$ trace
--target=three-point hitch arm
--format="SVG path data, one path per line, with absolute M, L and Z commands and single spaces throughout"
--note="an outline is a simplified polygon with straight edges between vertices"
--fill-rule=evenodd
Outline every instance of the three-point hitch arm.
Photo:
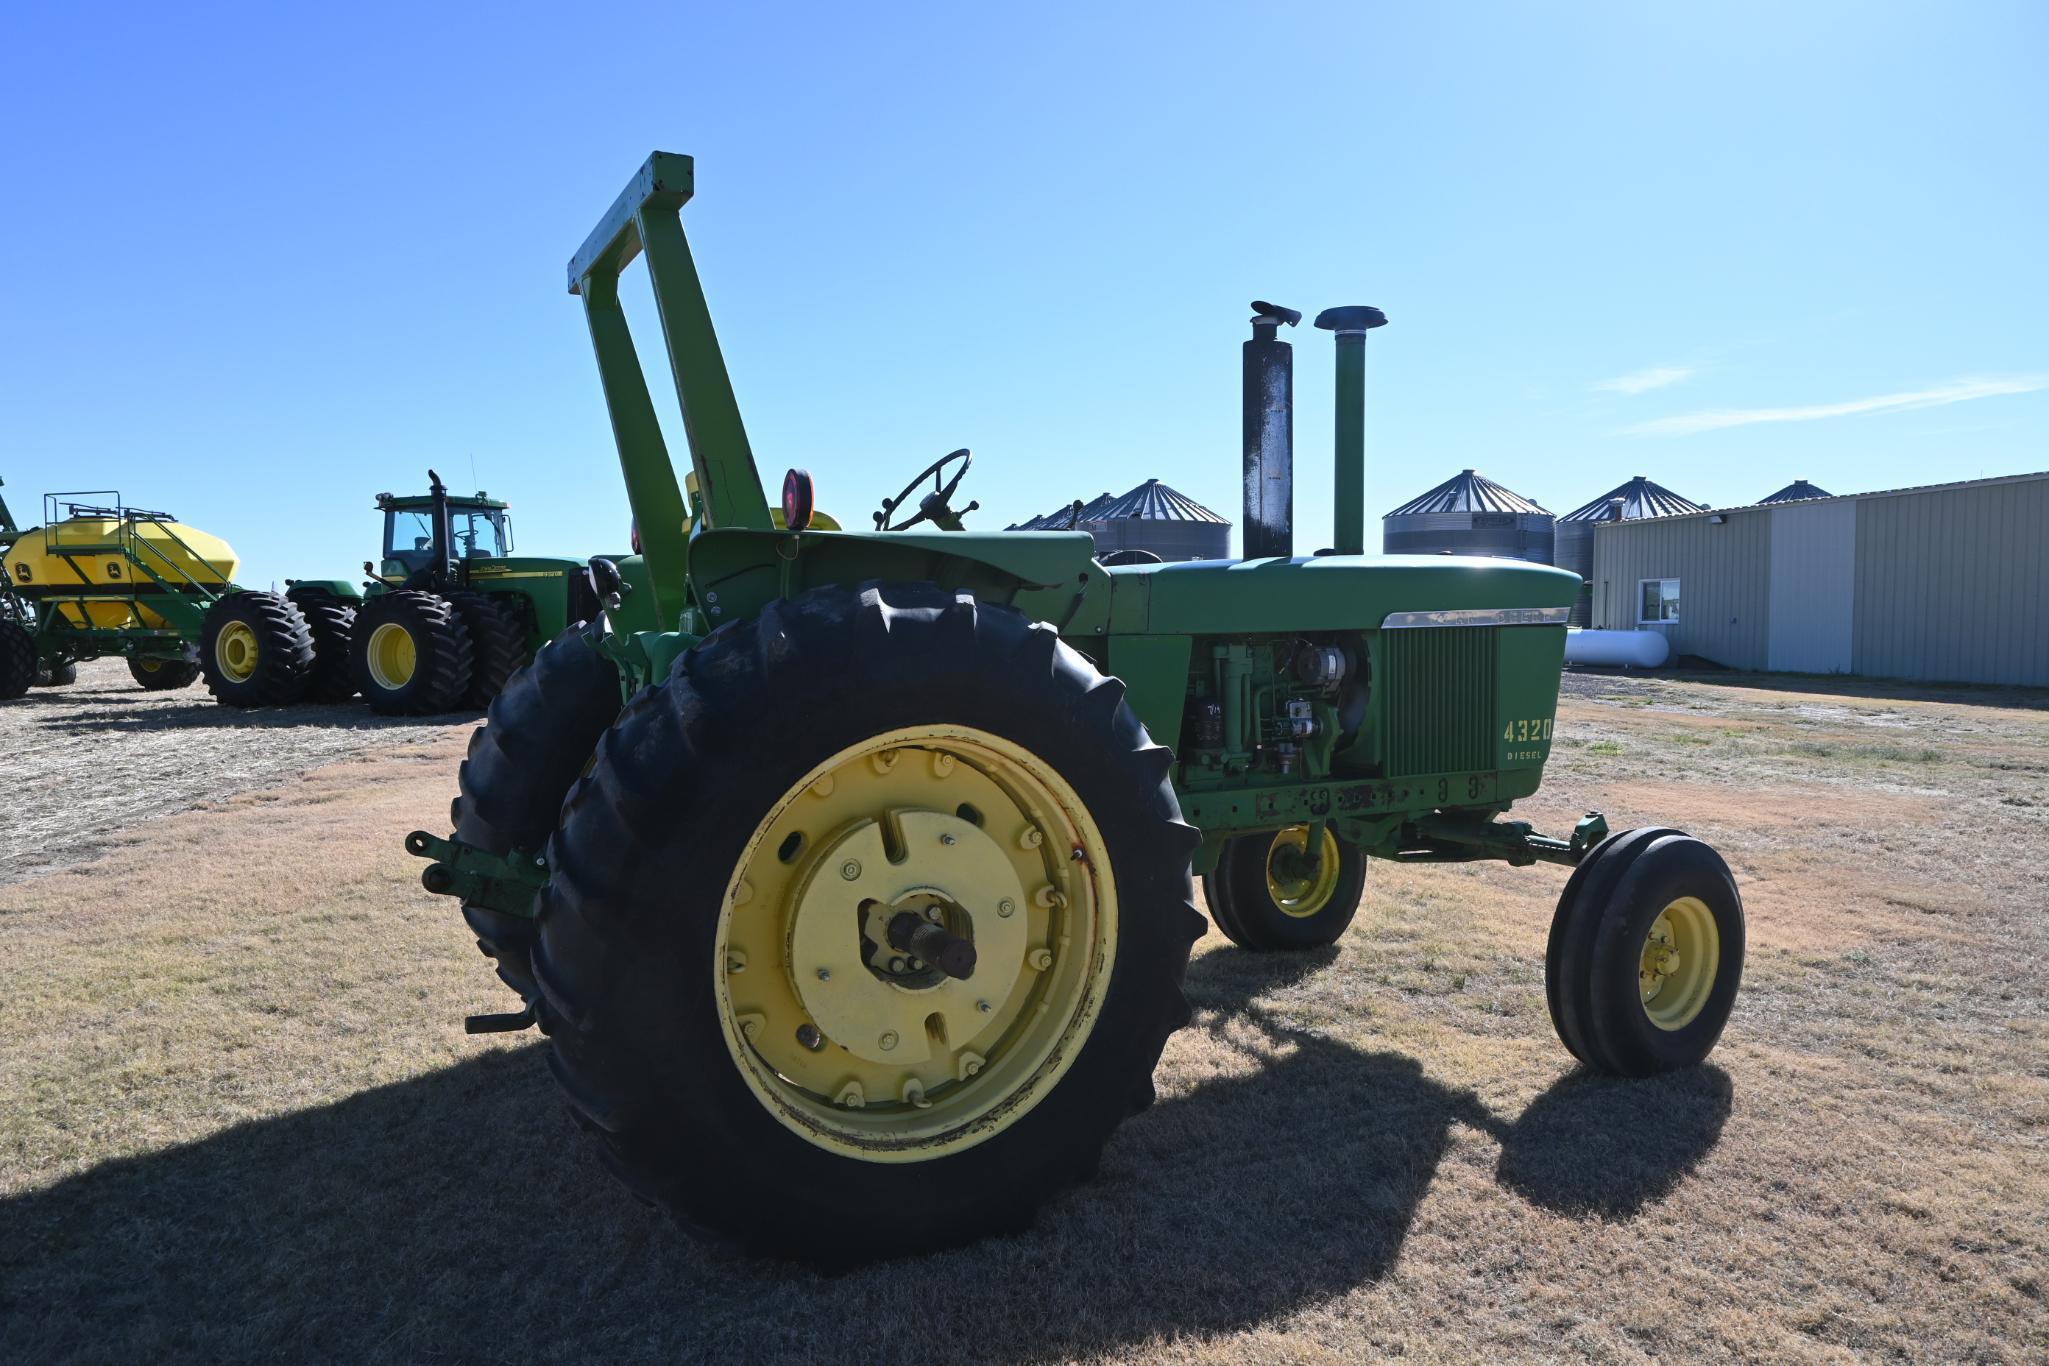
M 687 560 L 686 507 L 618 295 L 619 276 L 638 254 L 645 257 L 696 476 L 701 524 L 710 527 L 772 529 L 770 513 L 679 213 L 694 191 L 693 164 L 689 156 L 655 152 L 630 181 L 568 265 L 568 289 L 582 298 L 660 625 L 673 630 L 683 610 Z

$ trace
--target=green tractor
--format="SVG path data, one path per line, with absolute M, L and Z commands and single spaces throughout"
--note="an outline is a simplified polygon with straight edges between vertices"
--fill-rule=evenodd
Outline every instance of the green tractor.
M 364 591 L 342 580 L 288 580 L 288 594 L 313 627 L 326 701 L 360 692 L 373 710 L 389 715 L 416 715 L 487 706 L 537 649 L 574 622 L 596 617 L 599 608 L 583 561 L 514 555 L 508 504 L 480 491 L 473 496 L 452 495 L 431 468 L 427 495 L 376 495 L 384 524 L 382 561 L 366 561 Z
M 547 645 L 495 700 L 462 768 L 452 836 L 409 835 L 429 890 L 453 896 L 522 1008 L 468 1020 L 471 1032 L 541 1028 L 568 1104 L 612 1171 L 686 1222 L 762 1252 L 838 1264 L 921 1251 L 1023 1226 L 1050 1194 L 1089 1175 L 1114 1127 L 1153 1098 L 1152 1074 L 1168 1037 L 1190 1019 L 1181 979 L 1202 924 L 1194 877 L 1220 930 L 1246 951 L 1299 950 L 1336 941 L 1358 909 L 1369 861 L 1555 863 L 1574 869 L 1558 905 L 1545 969 L 1550 1010 L 1564 1044 L 1590 1070 L 1637 1077 L 1698 1063 L 1717 1042 L 1739 984 L 1745 929 L 1737 885 L 1710 846 L 1669 828 L 1610 833 L 1596 814 L 1554 839 L 1505 814 L 1537 790 L 1550 747 L 1573 575 L 1517 561 L 1363 555 L 1363 346 L 1376 309 L 1329 309 L 1316 322 L 1336 334 L 1339 410 L 1334 549 L 1293 555 L 1290 311 L 1259 303 L 1245 354 L 1246 560 L 1105 566 L 1085 533 L 969 533 L 953 500 L 972 457 L 955 451 L 883 503 L 872 531 L 821 530 L 809 477 L 791 470 L 777 510 L 765 498 L 679 216 L 693 189 L 689 158 L 656 153 L 571 260 L 567 285 L 584 301 L 642 553 L 589 566 L 603 615 Z M 693 480 L 679 486 L 619 302 L 619 274 L 644 255 L 688 435 Z

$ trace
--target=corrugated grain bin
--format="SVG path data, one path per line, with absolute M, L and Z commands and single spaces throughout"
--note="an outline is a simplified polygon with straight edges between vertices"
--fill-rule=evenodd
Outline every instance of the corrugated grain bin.
M 1554 562 L 1554 516 L 1540 505 L 1480 475 L 1473 469 L 1466 470 L 1387 514 L 1383 518 L 1382 552 L 1390 554 L 1450 554 L 1504 557 L 1545 564 Z
M 1557 519 L 1555 533 L 1555 564 L 1579 575 L 1584 584 L 1592 577 L 1594 527 L 1604 520 L 1631 520 L 1706 511 L 1706 505 L 1696 503 L 1640 475 Z M 1570 624 L 1583 627 L 1591 623 L 1591 590 L 1583 585 L 1572 611 Z

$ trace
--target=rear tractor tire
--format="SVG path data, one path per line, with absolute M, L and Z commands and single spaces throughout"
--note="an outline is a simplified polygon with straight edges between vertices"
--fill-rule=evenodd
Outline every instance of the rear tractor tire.
M 1113 1128 L 1152 1099 L 1151 1075 L 1167 1037 L 1190 1017 L 1180 984 L 1201 919 L 1191 904 L 1188 861 L 1200 837 L 1179 818 L 1166 749 L 1152 743 L 1114 680 L 1018 612 L 924 585 L 817 589 L 719 630 L 628 703 L 568 800 L 549 851 L 534 960 L 554 1072 L 605 1161 L 633 1188 L 691 1224 L 763 1253 L 837 1266 L 923 1251 L 1025 1226 L 1050 1194 L 1090 1174 Z
M 1731 1012 L 1744 965 L 1745 927 L 1740 895 L 1726 863 L 1708 844 L 1679 832 L 1658 827 L 1622 832 L 1597 845 L 1575 869 L 1559 900 L 1547 947 L 1546 982 L 1550 1013 L 1559 1037 L 1581 1062 L 1594 1071 L 1638 1077 L 1698 1064 L 1715 1047 Z
M 304 695 L 315 663 L 311 633 L 299 607 L 276 593 L 246 590 L 225 596 L 215 602 L 203 620 L 198 647 L 201 668 L 209 691 L 219 704 L 241 707 L 291 704 Z
M 315 650 L 315 662 L 304 698 L 306 702 L 330 704 L 343 702 L 355 695 L 357 688 L 350 657 L 352 633 L 356 616 L 356 606 L 327 592 L 307 590 L 292 598 L 308 622 Z
M 426 715 L 460 708 L 472 674 L 472 646 L 462 616 L 447 599 L 426 590 L 399 590 L 368 599 L 356 613 L 351 642 L 351 666 L 355 684 L 373 711 L 387 715 Z
M 183 660 L 138 656 L 133 656 L 126 661 L 132 678 L 143 689 L 151 691 L 166 691 L 182 689 L 189 686 L 201 676 L 201 668 L 199 664 Z
M 1241 836 L 1228 841 L 1215 869 L 1203 878 L 1205 897 L 1216 925 L 1236 945 L 1253 951 L 1302 950 L 1325 947 L 1338 941 L 1352 921 L 1363 898 L 1367 860 L 1363 852 L 1324 826 L 1319 860 L 1312 870 L 1303 860 L 1309 826 L 1295 825 L 1276 832 Z
M 541 649 L 530 666 L 517 673 L 491 704 L 485 725 L 474 731 L 459 776 L 460 793 L 451 815 L 456 836 L 462 843 L 499 855 L 541 856 L 559 821 L 564 798 L 592 763 L 600 738 L 618 716 L 622 703 L 617 667 L 593 648 L 597 633 L 581 623 Z M 539 993 L 531 974 L 534 920 L 465 901 L 462 911 L 483 953 L 495 960 L 499 977 L 529 1001 Z
M 510 611 L 479 592 L 461 591 L 447 595 L 463 622 L 471 640 L 472 656 L 470 682 L 464 694 L 463 705 L 481 710 L 488 708 L 510 680 L 527 662 L 526 631 Z
M 0 618 L 0 700 L 13 700 L 26 694 L 35 683 L 38 670 L 38 655 L 34 638 L 21 623 Z

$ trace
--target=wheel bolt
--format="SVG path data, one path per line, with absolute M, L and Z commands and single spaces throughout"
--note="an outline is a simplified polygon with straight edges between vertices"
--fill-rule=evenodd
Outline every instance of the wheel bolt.
M 796 1041 L 803 1047 L 811 1051 L 817 1051 L 823 1047 L 824 1041 L 822 1034 L 815 1025 L 807 1023 L 798 1027 L 795 1033 Z
M 993 1009 L 991 1003 L 985 1000 L 978 1000 L 976 1003 L 977 1010 L 981 1013 L 987 1014 L 992 1013 Z
M 894 1049 L 900 1039 L 895 1031 L 884 1031 L 878 1041 L 879 1047 L 885 1051 Z
M 1013 915 L 1016 909 L 1014 901 L 1007 899 L 1000 901 L 997 909 L 1000 917 L 1007 918 Z
M 940 836 L 940 843 L 945 846 L 954 846 L 957 842 L 957 837 L 950 833 L 942 833 Z
M 903 974 L 907 969 L 908 965 L 906 960 L 900 956 L 889 959 L 888 970 L 894 974 Z
M 1038 848 L 1043 842 L 1043 833 L 1036 828 L 1029 827 L 1020 835 L 1020 843 L 1023 848 L 1028 849 Z
M 943 909 L 935 904 L 928 907 L 925 914 L 928 921 L 935 923 L 941 923 L 943 916 Z
M 856 860 L 849 859 L 842 864 L 840 871 L 843 879 L 851 881 L 857 879 L 861 873 L 861 864 Z
M 816 970 L 816 976 L 818 980 L 822 982 L 830 980 L 831 975 L 829 968 L 821 967 Z
M 1052 966 L 1054 959 L 1050 949 L 1038 948 L 1030 951 L 1026 959 L 1031 967 L 1039 971 L 1044 971 Z

